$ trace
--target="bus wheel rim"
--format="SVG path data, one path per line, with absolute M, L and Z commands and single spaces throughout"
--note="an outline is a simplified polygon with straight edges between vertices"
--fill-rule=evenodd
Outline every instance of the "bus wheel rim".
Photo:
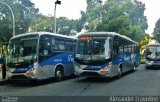
M 134 70 L 135 72 L 136 68 L 134 65 Z
M 58 70 L 56 74 L 57 77 L 60 78 L 62 77 L 62 71 Z

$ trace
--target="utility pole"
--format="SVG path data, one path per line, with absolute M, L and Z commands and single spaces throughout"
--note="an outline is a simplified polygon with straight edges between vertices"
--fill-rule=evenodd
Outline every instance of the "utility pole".
M 12 9 L 8 4 L 4 2 L 0 2 L 2 4 L 6 5 L 10 10 L 12 15 L 13 25 L 13 36 L 15 36 L 15 17 Z
M 54 31 L 56 34 L 56 5 L 59 4 L 60 6 L 61 2 L 62 1 L 57 0 L 55 3 L 54 16 L 54 20 L 55 26 Z

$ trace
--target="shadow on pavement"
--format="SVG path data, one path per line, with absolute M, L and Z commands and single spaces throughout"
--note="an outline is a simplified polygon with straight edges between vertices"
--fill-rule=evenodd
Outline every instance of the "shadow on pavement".
M 119 80 L 122 80 L 120 79 L 124 77 L 128 77 L 126 76 L 136 72 L 137 70 L 136 71 L 132 72 L 134 71 L 130 71 L 122 74 L 121 78 L 116 78 L 118 77 L 116 76 L 111 78 L 97 77 L 84 77 L 83 79 L 77 80 L 75 81 L 80 82 L 88 82 L 101 83 L 106 83 L 107 81 L 107 83 Z
M 8 85 L 16 87 L 33 87 L 40 86 L 44 85 L 51 84 L 64 81 L 72 79 L 77 77 L 74 76 L 70 76 L 68 77 L 64 77 L 63 80 L 59 81 L 57 81 L 53 78 L 46 79 L 42 80 L 9 80 L 2 82 L 0 82 L 0 85 L 4 85 L 2 86 L 7 85 Z
M 146 70 L 160 70 L 160 66 L 158 67 L 147 67 Z

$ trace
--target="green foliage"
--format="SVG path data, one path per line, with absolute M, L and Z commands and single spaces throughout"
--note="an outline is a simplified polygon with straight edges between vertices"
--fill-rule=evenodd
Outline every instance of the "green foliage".
M 74 36 L 77 32 L 77 30 L 78 20 L 69 20 L 68 18 L 64 17 L 60 17 L 56 19 L 56 29 L 57 33 L 65 35 L 70 35 L 74 34 Z M 40 15 L 37 17 L 36 24 L 31 25 L 30 27 L 31 31 L 41 31 L 54 32 L 54 17 L 51 17 Z
M 140 54 L 143 55 L 144 55 L 144 51 L 146 46 L 149 42 L 151 42 L 152 39 L 151 38 L 148 34 L 144 34 L 144 35 L 141 40 L 140 43 Z
M 47 17 L 43 15 L 36 15 L 36 17 L 34 18 L 37 18 L 33 20 L 35 21 L 31 22 L 34 24 L 31 24 L 29 29 L 30 29 L 29 33 L 30 32 L 44 31 L 53 32 L 53 27 L 52 23 L 53 25 L 52 21 L 55 19 L 51 17 Z
M 57 29 L 56 31 L 61 34 L 68 35 L 75 34 L 85 28 L 88 31 L 107 31 L 116 32 L 127 36 L 132 38 L 134 40 L 139 41 L 143 37 L 144 33 L 148 26 L 146 17 L 144 16 L 145 6 L 145 5 L 140 2 L 136 0 L 108 0 L 104 3 L 102 3 L 102 0 L 86 0 L 87 4 L 87 7 L 86 12 L 82 11 L 81 12 L 81 18 L 76 20 L 65 18 L 67 17 L 61 17 L 57 18 Z M 19 34 L 33 31 L 41 31 L 54 32 L 54 17 L 52 16 L 45 16 L 41 14 L 40 14 L 38 10 L 30 0 L 0 0 L 0 2 L 4 2 L 11 6 L 15 15 L 16 25 L 16 34 Z M 12 36 L 12 19 L 10 10 L 4 5 L 0 3 L 0 24 L 1 22 L 0 31 L 1 31 L 0 38 L 1 41 L 8 41 L 11 36 Z
M 57 19 L 57 29 L 58 33 L 66 35 L 69 35 L 74 34 L 74 36 L 77 32 L 77 27 L 76 29 L 78 22 L 78 20 L 72 20 L 74 19 L 69 20 L 69 19 L 65 17 L 61 17 Z
M 145 6 L 145 5 L 138 1 L 134 0 L 133 1 L 129 0 L 106 0 L 106 1 L 102 6 L 101 2 L 98 1 L 100 0 L 87 0 L 87 9 L 85 15 L 85 17 L 87 17 L 86 21 L 88 25 L 86 26 L 86 30 L 89 31 L 103 31 L 116 32 L 127 36 L 132 38 L 133 40 L 140 41 L 140 40 L 143 36 L 144 33 L 148 26 L 146 17 L 144 16 Z M 87 24 L 86 23 L 82 23 L 85 24 Z
M 154 35 L 154 39 L 156 39 L 159 43 L 160 41 L 160 19 L 158 20 L 156 21 L 158 22 L 156 22 L 153 35 Z
M 0 0 L 0 2 L 3 2 L 7 4 L 12 8 L 15 18 L 15 26 L 16 34 L 18 34 L 23 33 L 27 31 L 29 26 L 32 21 L 32 15 L 35 13 L 36 9 L 34 8 L 34 4 L 29 0 Z M 0 29 L 1 33 L 0 34 L 0 40 L 4 41 L 8 41 L 12 36 L 13 30 L 12 22 L 13 24 L 11 12 L 9 8 L 5 5 L 1 3 L 0 4 L 0 22 L 1 24 Z
M 8 4 L 11 8 L 13 11 L 15 18 L 15 31 L 16 35 L 27 32 L 30 24 L 32 23 L 33 19 L 33 15 L 37 14 L 38 13 L 38 9 L 35 8 L 33 3 L 29 0 L 0 0 L 0 2 L 4 2 L 0 4 L 0 25 L 1 23 L 0 30 L 0 52 L 1 52 L 0 54 L 6 54 L 7 50 L 6 51 L 7 47 L 7 44 L 9 40 L 13 35 L 13 24 L 12 26 L 13 22 L 11 12 L 9 8 L 4 4 L 2 4 L 4 3 Z

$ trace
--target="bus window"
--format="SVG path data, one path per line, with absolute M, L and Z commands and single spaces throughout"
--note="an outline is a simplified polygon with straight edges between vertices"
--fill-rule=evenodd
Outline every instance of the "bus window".
M 119 45 L 119 41 L 118 37 L 115 37 L 113 43 L 113 56 L 116 57 L 120 51 L 120 46 L 119 48 L 120 43 Z M 123 50 L 123 47 L 122 48 Z
M 122 38 L 118 38 L 118 43 L 119 47 L 118 45 L 119 49 L 118 48 L 119 52 L 118 54 L 122 54 L 124 51 L 124 40 Z
M 131 54 L 132 50 L 132 45 L 130 43 L 128 47 L 128 52 L 130 52 Z
M 105 59 L 107 59 L 111 58 L 111 37 L 107 37 L 107 39 L 105 41 L 104 47 L 105 49 L 104 48 L 105 52 Z
M 55 38 L 53 38 L 52 41 L 52 52 L 55 51 L 65 51 L 65 45 L 64 40 Z
M 90 60 L 91 62 L 93 61 L 100 60 L 104 61 L 110 59 L 111 57 L 111 48 L 112 44 L 111 44 L 112 42 L 111 37 L 107 36 L 109 37 L 104 38 L 98 37 L 93 38 L 95 39 L 85 40 L 79 40 L 78 45 L 79 47 L 77 49 L 77 53 L 75 57 L 78 59 L 80 59 L 87 60 L 89 64 Z
M 65 42 L 66 46 L 66 51 L 73 52 L 74 52 L 75 48 L 75 42 L 69 41 L 67 41 Z
M 51 45 L 52 49 L 51 47 L 52 51 L 57 50 L 58 50 L 58 47 L 56 43 L 54 38 L 52 38 L 52 47 Z
M 102 54 L 104 51 L 104 47 L 102 43 L 97 41 L 94 41 L 94 45 L 93 49 L 95 49 L 93 52 L 93 54 Z

